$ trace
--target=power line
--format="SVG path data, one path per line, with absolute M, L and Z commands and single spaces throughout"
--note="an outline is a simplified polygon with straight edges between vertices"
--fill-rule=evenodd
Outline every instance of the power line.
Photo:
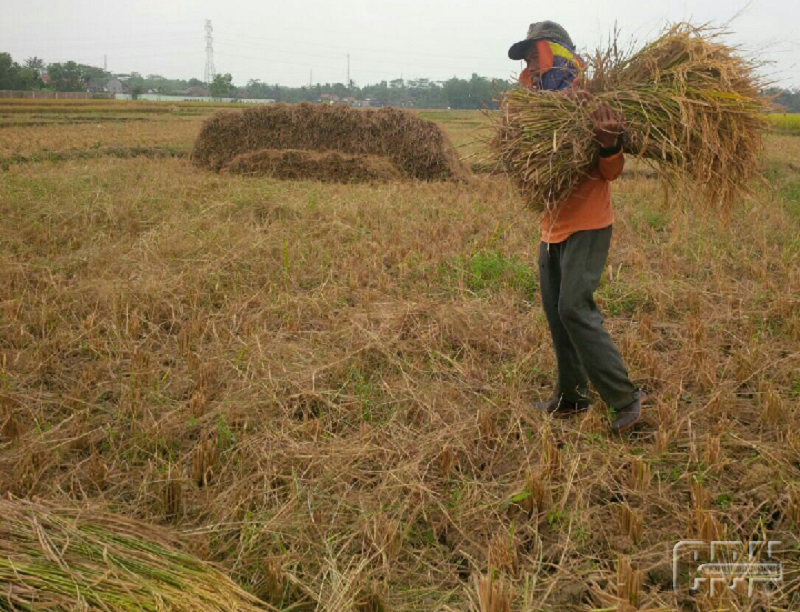
M 65 56 L 75 54 L 90 53 L 96 51 L 97 53 L 112 52 L 120 50 L 136 50 L 141 48 L 158 46 L 160 50 L 156 53 L 164 55 L 165 49 L 180 47 L 187 47 L 190 43 L 193 47 L 195 43 L 185 39 L 175 38 L 169 40 L 159 39 L 142 39 L 135 42 L 131 41 L 117 41 L 106 43 L 98 43 L 87 46 L 58 45 L 58 50 L 54 53 L 47 53 L 52 46 L 49 41 L 39 42 L 30 41 L 10 48 L 4 47 L 3 51 L 20 54 L 34 52 L 38 54 Z
M 299 61 L 283 60 L 277 59 L 273 56 L 267 58 L 263 56 L 248 55 L 237 53 L 218 52 L 217 54 L 232 58 L 257 61 L 267 63 L 300 66 L 307 68 L 312 67 L 340 74 L 341 68 L 333 65 L 321 64 L 314 61 Z M 447 67 L 439 66 L 418 66 L 416 70 L 424 76 L 430 76 L 429 70 L 438 68 L 440 71 L 453 69 L 449 76 L 454 76 L 460 72 L 462 73 L 468 69 L 463 68 L 459 71 L 457 66 L 451 66 Z M 513 70 L 496 70 L 491 71 L 490 78 L 513 78 L 517 73 Z M 378 75 L 385 79 L 387 75 L 388 70 L 384 68 L 380 70 L 376 69 L 363 68 L 359 68 L 359 74 L 372 75 Z M 402 67 L 408 68 L 412 66 L 403 62 L 398 63 L 392 62 L 379 62 L 382 64 L 388 64 L 393 66 L 393 70 L 398 70 Z M 469 69 L 470 73 L 475 72 L 474 66 Z M 504 76 L 495 76 L 502 72 Z
M 427 57 L 435 57 L 448 59 L 467 60 L 480 60 L 495 61 L 503 59 L 503 54 L 494 57 L 446 54 L 418 51 L 417 52 L 405 50 L 393 49 L 379 49 L 372 47 L 354 47 L 351 45 L 345 46 L 308 40 L 291 39 L 270 37 L 270 42 L 277 42 L 289 44 L 294 50 L 311 46 L 314 47 L 321 47 L 327 49 L 352 50 L 370 53 L 380 53 L 394 55 L 405 55 Z M 263 41 L 263 36 L 254 36 L 242 33 L 237 30 L 235 34 L 237 40 L 242 42 L 245 38 L 254 41 Z M 235 22 L 223 19 L 223 23 L 233 24 Z
M 205 30 L 206 34 L 206 64 L 204 76 L 205 83 L 208 84 L 212 83 L 215 77 L 214 53 L 213 46 L 213 28 L 210 20 L 206 20 Z
M 100 37 L 86 36 L 63 38 L 57 38 L 47 37 L 42 41 L 49 45 L 55 44 L 69 46 L 74 43 L 81 45 L 101 46 L 110 44 L 114 45 L 119 44 L 121 37 L 127 36 L 134 37 L 136 40 L 129 40 L 127 44 L 137 44 L 141 45 L 142 42 L 165 42 L 165 39 L 187 36 L 189 33 L 185 30 L 167 30 L 161 31 L 153 30 L 149 30 L 145 35 L 138 35 L 132 32 L 121 32 L 118 34 L 110 37 L 104 36 Z M 19 36 L 18 40 L 27 43 L 31 42 L 31 37 L 27 36 Z M 9 40 L 14 41 L 13 34 L 5 43 L 13 45 L 17 42 L 9 42 Z
M 405 57 L 396 60 L 382 59 L 376 59 L 369 57 L 356 56 L 360 66 L 364 64 L 371 64 L 389 66 L 396 68 L 401 67 L 426 71 L 431 69 L 448 70 L 505 72 L 508 61 L 500 58 L 491 62 L 487 61 L 477 62 L 450 62 L 433 64 L 408 61 Z M 239 42 L 233 42 L 223 39 L 221 44 L 226 48 L 230 47 L 251 50 L 261 53 L 270 52 L 270 59 L 258 58 L 268 61 L 291 64 L 310 64 L 319 65 L 314 58 L 319 57 L 329 57 L 329 54 L 321 52 L 313 52 L 300 53 L 266 48 L 262 46 Z M 304 62 L 278 60 L 273 57 L 275 53 L 282 54 L 291 53 L 292 57 L 299 58 L 309 58 Z M 384 73 L 387 71 L 369 70 L 359 68 L 360 72 Z
M 324 65 L 316 63 L 290 61 L 274 59 L 275 58 L 266 58 L 262 56 L 253 56 L 222 52 L 217 52 L 218 55 L 240 59 L 255 60 L 268 63 L 274 63 L 297 66 L 308 67 L 313 66 L 337 72 L 341 70 L 341 66 Z

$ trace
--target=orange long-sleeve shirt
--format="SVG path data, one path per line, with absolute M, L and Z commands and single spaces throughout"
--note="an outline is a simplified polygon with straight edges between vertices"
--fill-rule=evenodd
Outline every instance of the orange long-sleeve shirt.
M 598 166 L 576 188 L 558 208 L 557 212 L 553 214 L 546 213 L 542 220 L 542 241 L 548 243 L 557 243 L 562 242 L 575 232 L 608 227 L 613 223 L 614 219 L 611 197 L 611 182 L 619 177 L 624 167 L 624 152 L 620 151 L 614 155 L 599 159 Z M 519 84 L 529 89 L 533 87 L 533 81 L 530 71 L 526 69 L 519 76 Z
M 582 181 L 553 214 L 545 213 L 542 222 L 542 241 L 548 243 L 557 243 L 562 242 L 575 232 L 608 227 L 614 222 L 614 216 L 611 198 L 611 182 L 620 176 L 624 167 L 624 154 L 622 150 L 609 157 L 600 157 L 597 168 Z

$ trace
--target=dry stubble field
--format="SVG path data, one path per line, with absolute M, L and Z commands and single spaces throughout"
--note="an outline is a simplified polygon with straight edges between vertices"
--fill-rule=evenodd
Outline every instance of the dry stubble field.
M 504 179 L 478 174 L 470 184 L 420 183 L 350 186 L 214 175 L 194 168 L 185 156 L 209 108 L 62 105 L 42 109 L 0 105 L 0 492 L 97 506 L 176 529 L 195 553 L 218 564 L 249 590 L 281 610 L 504 611 L 504 595 L 514 610 L 661 610 L 797 610 L 800 542 L 800 136 L 770 134 L 763 164 L 767 179 L 726 218 L 683 211 L 646 172 L 633 167 L 616 183 L 614 244 L 598 300 L 635 380 L 650 392 L 643 424 L 623 439 L 607 433 L 607 411 L 598 400 L 586 417 L 557 421 L 532 412 L 530 402 L 549 396 L 555 365 L 537 291 L 537 218 L 523 210 Z M 783 593 L 713 599 L 672 592 L 672 548 L 677 541 L 778 539 L 785 566 Z M 430 112 L 464 151 L 476 152 L 480 114 Z M 491 588 L 494 604 L 479 600 Z M 681 567 L 682 585 L 692 569 Z

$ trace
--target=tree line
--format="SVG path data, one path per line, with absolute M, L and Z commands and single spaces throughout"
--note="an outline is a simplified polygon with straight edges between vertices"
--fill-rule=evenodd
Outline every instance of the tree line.
M 290 87 L 277 84 L 269 84 L 253 78 L 244 86 L 234 86 L 231 74 L 219 74 L 209 86 L 198 79 L 171 79 L 155 74 L 144 76 L 136 72 L 122 75 L 114 75 L 100 68 L 71 61 L 47 64 L 41 58 L 31 57 L 18 64 L 9 53 L 0 53 L 0 90 L 47 91 L 66 92 L 101 91 L 112 77 L 116 76 L 125 82 L 133 95 L 151 91 L 164 95 L 173 95 L 190 91 L 195 95 L 206 95 L 214 97 L 263 98 L 286 102 L 319 101 L 325 94 L 373 101 L 377 104 L 398 106 L 407 105 L 430 108 L 477 109 L 493 106 L 493 101 L 512 85 L 509 80 L 491 79 L 474 74 L 468 79 L 453 78 L 443 81 L 433 81 L 429 79 L 397 79 L 361 86 L 351 82 L 348 86 L 342 83 L 321 83 L 300 87 Z
M 362 100 L 372 100 L 375 104 L 429 108 L 476 109 L 495 107 L 495 101 L 514 83 L 510 80 L 489 78 L 474 74 L 469 79 L 453 78 L 440 82 L 424 78 L 384 80 L 378 83 L 359 86 L 354 83 L 320 83 L 299 87 L 290 87 L 252 79 L 243 86 L 235 86 L 231 74 L 219 74 L 209 86 L 198 79 L 171 79 L 155 74 L 144 76 L 135 72 L 123 75 L 114 75 L 100 68 L 71 61 L 60 63 L 47 63 L 39 57 L 26 58 L 21 64 L 14 61 L 10 53 L 0 53 L 0 90 L 34 90 L 63 92 L 102 91 L 111 77 L 116 76 L 125 82 L 133 96 L 150 91 L 164 95 L 172 95 L 189 92 L 199 96 L 273 99 L 277 101 L 293 103 L 306 101 L 317 102 L 325 95 Z M 775 103 L 788 112 L 800 112 L 800 89 L 771 89 L 764 93 L 774 98 Z
M 137 72 L 121 75 L 115 75 L 101 68 L 72 61 L 46 64 L 43 59 L 36 57 L 28 58 L 21 64 L 14 61 L 10 54 L 0 52 L 0 90 L 73 92 L 102 91 L 112 77 L 116 76 L 125 81 L 134 94 L 152 90 L 166 95 L 194 87 L 205 88 L 205 84 L 197 79 L 182 80 L 178 79 L 168 79 L 159 75 L 143 76 Z
M 773 97 L 774 103 L 779 109 L 784 109 L 788 112 L 793 113 L 800 113 L 800 89 L 786 89 L 772 88 L 764 92 L 769 96 Z
M 492 79 L 473 74 L 470 79 L 461 79 L 456 77 L 443 81 L 433 81 L 429 79 L 398 79 L 361 86 L 351 82 L 349 87 L 342 83 L 318 84 L 293 88 L 251 79 L 244 88 L 250 97 L 273 99 L 277 101 L 290 102 L 315 101 L 321 99 L 323 95 L 333 95 L 343 98 L 351 97 L 360 100 L 371 100 L 378 104 L 395 106 L 412 105 L 417 107 L 432 108 L 476 109 L 493 107 L 496 99 L 513 84 L 510 80 Z

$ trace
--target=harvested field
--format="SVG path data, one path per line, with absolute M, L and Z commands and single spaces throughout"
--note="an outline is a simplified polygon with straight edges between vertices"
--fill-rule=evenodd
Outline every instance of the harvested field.
M 800 113 L 775 113 L 768 116 L 769 123 L 771 124 L 776 131 L 800 135 Z
M 79 159 L 95 159 L 105 157 L 127 158 L 144 157 L 160 158 L 173 157 L 188 157 L 189 151 L 171 147 L 105 147 L 103 148 L 79 149 L 71 149 L 59 151 L 40 151 L 25 155 L 16 154 L 5 157 L 0 157 L 0 168 L 6 170 L 11 164 L 17 164 L 43 162 L 56 162 Z
M 163 121 L 141 122 L 84 123 L 54 127 L 49 125 L 30 127 L 26 126 L 3 130 L 0 142 L 0 156 L 20 155 L 27 156 L 44 150 L 55 151 L 74 149 L 90 150 L 111 147 L 127 147 L 182 146 L 185 150 L 201 124 L 199 119 L 176 119 L 166 125 Z
M 18 120 L 0 120 L 0 128 L 21 127 L 31 127 L 65 125 L 71 125 L 85 123 L 113 123 L 137 121 L 151 121 L 151 119 L 144 117 L 116 116 L 80 115 L 74 115 L 67 118 L 60 116 L 53 118 L 46 115 L 26 115 Z
M 468 183 L 404 182 L 370 185 L 288 181 L 206 172 L 182 158 L 101 158 L 11 164 L 0 180 L 0 492 L 111 512 L 148 523 L 187 542 L 197 556 L 213 562 L 252 594 L 283 610 L 446 612 L 478 609 L 480 600 L 508 598 L 511 610 L 556 612 L 626 610 L 633 598 L 641 611 L 798 610 L 796 549 L 800 544 L 800 268 L 800 138 L 769 133 L 762 165 L 768 181 L 731 205 L 730 219 L 664 201 L 662 185 L 634 168 L 615 184 L 615 242 L 597 298 L 634 378 L 651 396 L 643 425 L 624 439 L 607 434 L 607 409 L 598 401 L 582 419 L 550 419 L 532 411 L 529 402 L 550 396 L 555 364 L 537 292 L 538 222 L 502 177 L 479 176 Z M 786 577 L 782 593 L 716 602 L 672 590 L 672 548 L 679 540 L 780 539 Z M 178 118 L 158 126 L 166 141 L 188 150 L 195 137 Z M 72 125 L 42 132 L 37 153 L 68 149 Z M 439 126 L 468 143 L 468 113 L 442 116 Z M 123 146 L 137 147 L 135 131 L 117 134 Z M 693 568 L 681 565 L 682 586 Z
M 53 115 L 66 115 L 91 112 L 100 115 L 109 114 L 113 115 L 122 113 L 157 114 L 173 114 L 181 111 L 194 114 L 212 112 L 216 109 L 225 108 L 231 108 L 231 104 L 218 102 L 156 102 L 125 100 L 75 100 L 53 99 L 0 99 L 0 115 L 5 113 L 12 114 L 46 113 Z
M 360 110 L 339 106 L 301 104 L 297 105 L 273 104 L 257 108 L 247 109 L 240 113 L 220 112 L 206 122 L 195 144 L 191 159 L 200 167 L 218 172 L 231 160 L 244 153 L 266 149 L 292 149 L 318 151 L 337 151 L 352 155 L 370 155 L 387 157 L 406 177 L 424 180 L 462 179 L 466 177 L 466 171 L 445 134 L 432 122 L 421 119 L 410 112 L 389 108 L 377 110 Z
M 265 176 L 285 180 L 313 180 L 325 182 L 354 183 L 390 181 L 400 179 L 401 175 L 395 166 L 384 157 L 348 155 L 332 151 L 322 153 L 311 151 L 287 149 L 280 150 L 266 149 L 240 155 L 224 166 L 222 171 L 248 176 Z

